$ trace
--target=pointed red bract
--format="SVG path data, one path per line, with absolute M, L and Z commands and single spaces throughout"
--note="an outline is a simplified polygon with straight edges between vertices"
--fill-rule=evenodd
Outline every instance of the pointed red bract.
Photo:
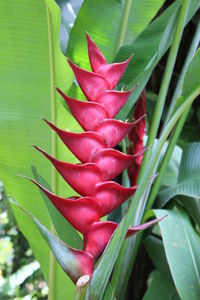
M 127 152 L 131 154 L 131 153 L 140 151 L 143 147 L 143 142 L 145 131 L 145 118 L 143 118 L 136 126 L 135 130 L 134 131 L 132 130 L 129 134 L 129 140 L 130 140 L 132 144 L 129 148 Z M 138 177 L 141 164 L 143 156 L 143 154 L 141 154 L 132 164 L 128 169 L 128 172 L 131 184 L 134 185 L 136 182 Z M 138 119 L 144 116 L 146 108 L 146 93 L 144 89 L 137 103 L 134 112 L 134 118 Z
M 91 197 L 86 197 L 80 198 L 78 197 L 64 198 L 57 196 L 42 186 L 37 182 L 32 179 L 28 178 L 29 180 L 39 187 L 39 188 L 49 199 L 60 212 L 67 220 L 73 227 L 82 233 L 86 233 L 90 225 L 95 221 L 99 221 L 101 214 L 101 208 L 97 200 Z
M 140 153 L 132 155 L 124 154 L 118 151 L 113 149 L 107 148 L 108 149 L 103 149 L 99 150 L 93 158 L 91 162 L 95 163 L 101 170 L 103 175 L 103 180 L 109 180 L 114 178 L 118 176 L 123 170 L 129 166 L 132 162 Z
M 74 255 L 78 266 L 76 266 L 78 270 L 77 274 L 75 277 L 74 274 L 67 274 L 68 276 L 71 275 L 71 277 L 74 283 L 76 284 L 79 278 L 85 275 L 89 275 L 91 277 L 93 270 L 94 262 L 94 258 L 91 254 L 86 252 L 82 250 L 79 250 L 69 247 L 71 251 Z
M 111 64 L 103 65 L 98 69 L 97 73 L 106 79 L 109 83 L 110 88 L 108 89 L 113 89 L 117 84 L 120 80 L 124 73 L 129 63 L 133 56 L 132 54 L 126 61 L 115 63 Z
M 107 147 L 112 148 L 119 144 L 120 141 L 132 130 L 136 123 L 136 122 L 131 123 L 123 122 L 118 120 L 112 119 L 106 119 L 103 121 L 93 129 L 97 132 L 99 133 L 105 138 Z
M 96 98 L 102 91 L 112 89 L 112 88 L 109 83 L 104 77 L 99 74 L 90 72 L 82 69 L 77 66 L 74 64 L 68 59 L 68 62 L 73 71 L 76 78 L 83 92 L 88 100 L 95 101 Z
M 115 209 L 126 200 L 133 194 L 137 187 L 137 186 L 132 187 L 130 188 L 126 188 L 113 181 L 107 181 L 105 182 L 101 182 L 96 185 L 94 191 L 92 195 L 98 202 L 101 207 L 102 212 L 102 216 L 106 215 L 113 211 Z
M 116 228 L 117 228 L 118 224 L 110 221 L 104 221 L 100 222 L 94 222 L 90 227 L 88 231 L 84 236 L 84 245 L 83 249 L 87 252 L 93 255 L 93 256 L 96 260 L 103 252 Z
M 79 160 L 84 163 L 91 161 L 92 158 L 98 150 L 102 149 L 107 147 L 106 144 L 105 138 L 100 134 L 92 131 L 88 132 L 78 133 L 73 133 L 59 129 L 54 125 L 48 121 L 44 119 L 47 124 L 54 130 L 55 130 L 64 143 Z
M 54 166 L 57 170 L 62 176 L 70 185 L 73 189 L 83 196 L 89 196 L 92 194 L 96 184 L 101 181 L 102 181 L 103 175 L 101 170 L 97 165 L 93 163 L 79 164 L 69 164 L 71 163 L 64 162 L 57 160 L 38 147 L 34 147 L 39 151 L 48 159 L 49 159 Z
M 98 69 L 103 65 L 107 64 L 106 61 L 105 57 L 103 55 L 96 45 L 90 37 L 88 33 L 86 33 L 86 37 L 88 45 L 88 53 L 91 67 L 93 72 L 95 72 L 95 69 L 98 73 Z
M 96 97 L 95 101 L 104 105 L 107 109 L 109 113 L 109 117 L 112 118 L 121 110 L 127 101 L 133 90 L 128 91 L 106 90 L 100 94 Z
M 139 232 L 148 228 L 163 220 L 166 216 L 166 214 L 164 217 L 155 219 L 146 223 L 136 226 L 134 226 L 130 228 L 129 228 L 127 233 L 126 238 L 128 238 L 134 235 Z
M 99 103 L 91 102 L 80 101 L 67 96 L 60 90 L 57 87 L 57 91 L 59 92 L 66 102 L 70 110 L 76 119 L 85 131 L 86 130 L 92 130 L 103 120 L 109 117 L 109 114 L 105 107 Z

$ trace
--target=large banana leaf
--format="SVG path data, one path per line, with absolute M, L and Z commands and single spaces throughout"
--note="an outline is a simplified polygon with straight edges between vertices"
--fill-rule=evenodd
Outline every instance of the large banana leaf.
M 164 221 L 159 223 L 164 245 L 166 255 L 172 276 L 176 287 L 178 292 L 181 299 L 185 300 L 189 300 L 191 299 L 196 300 L 200 298 L 200 261 L 199 257 L 200 237 L 194 229 L 186 213 L 180 208 L 176 208 L 173 210 L 154 210 L 156 216 L 160 217 L 167 214 L 168 216 Z
M 64 196 L 73 195 L 71 190 L 51 169 L 50 164 L 29 146 L 34 143 L 53 153 L 64 160 L 76 161 L 70 152 L 53 137 L 50 130 L 41 122 L 41 115 L 50 118 L 60 126 L 64 128 L 68 127 L 72 131 L 80 129 L 71 116 L 64 108 L 55 92 L 55 85 L 67 89 L 72 81 L 72 75 L 65 58 L 61 53 L 59 37 L 60 25 L 60 14 L 59 9 L 53 0 L 42 1 L 38 0 L 30 1 L 20 0 L 14 3 L 7 1 L 0 1 L 1 38 L 0 53 L 1 58 L 0 71 L 1 101 L 0 120 L 0 134 L 1 138 L 0 153 L 0 178 L 5 183 L 6 192 L 18 201 L 24 207 L 33 213 L 46 227 L 50 229 L 50 219 L 40 194 L 35 187 L 15 175 L 19 173 L 32 176 L 30 168 L 31 164 L 37 165 L 39 173 L 52 185 L 54 191 Z M 53 281 L 51 295 L 52 299 L 65 299 L 67 294 L 68 300 L 73 299 L 74 288 L 71 282 L 52 258 L 49 266 L 49 248 L 29 219 L 14 210 L 17 221 L 21 230 L 27 238 L 34 253 L 40 264 L 46 279 Z M 77 239 L 73 237 L 78 234 L 66 223 L 65 229 L 68 236 L 68 243 L 75 246 Z
M 83 68 L 88 68 L 89 66 L 85 36 L 85 31 L 88 31 L 91 36 L 100 48 L 109 62 L 114 59 L 119 49 L 123 45 L 134 41 L 138 35 L 142 32 L 155 15 L 164 2 L 163 0 L 154 1 L 154 0 L 133 0 L 124 1 L 112 0 L 108 1 L 100 0 L 92 1 L 94 0 L 85 0 L 81 8 L 78 16 L 75 22 L 75 24 L 71 32 L 67 51 L 67 55 L 71 58 Z

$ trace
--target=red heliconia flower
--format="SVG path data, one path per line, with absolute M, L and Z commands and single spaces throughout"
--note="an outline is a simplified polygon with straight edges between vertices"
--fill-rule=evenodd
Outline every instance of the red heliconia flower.
M 145 133 L 145 118 L 142 118 L 140 122 L 137 123 L 134 129 L 129 132 L 128 136 L 131 143 L 131 145 L 128 150 L 128 153 L 133 153 L 141 151 L 143 148 L 143 141 Z M 142 162 L 143 155 L 141 152 L 141 155 L 136 158 L 128 168 L 128 172 L 130 180 L 131 185 L 135 185 L 139 174 L 140 167 Z M 140 97 L 137 102 L 134 112 L 134 119 L 137 119 L 142 117 L 145 116 L 146 108 L 146 93 L 144 89 Z
M 112 180 L 117 176 L 126 168 L 131 168 L 136 165 L 140 167 L 143 151 L 144 117 L 145 109 L 144 100 L 144 94 L 137 104 L 134 116 L 136 120 L 131 123 L 124 122 L 113 119 L 114 117 L 125 104 L 133 89 L 129 91 L 118 91 L 113 89 L 117 84 L 125 71 L 132 56 L 124 62 L 108 64 L 100 51 L 91 39 L 87 33 L 88 51 L 92 72 L 84 70 L 77 66 L 68 59 L 69 64 L 73 71 L 77 81 L 86 97 L 90 101 L 82 101 L 74 99 L 64 94 L 61 90 L 57 88 L 58 93 L 63 97 L 71 112 L 82 127 L 85 132 L 79 133 L 73 133 L 61 129 L 45 119 L 44 120 L 51 129 L 55 131 L 63 142 L 78 159 L 81 163 L 75 164 L 60 161 L 48 154 L 43 150 L 36 146 L 34 147 L 45 156 L 50 161 L 65 180 L 81 196 L 73 196 L 69 198 L 62 198 L 49 191 L 34 180 L 30 179 L 33 183 L 37 185 L 72 226 L 82 234 L 84 243 L 83 250 L 73 250 L 73 255 L 75 255 L 79 262 L 80 276 L 85 275 L 91 275 L 94 263 L 102 254 L 110 239 L 119 224 L 109 221 L 101 221 L 101 217 L 107 215 L 129 198 L 136 191 L 137 186 L 132 184 L 132 187 L 126 188 Z M 130 154 L 124 154 L 117 150 L 113 149 L 127 134 L 133 143 L 134 151 Z M 127 233 L 127 238 L 159 221 L 157 219 L 145 224 L 130 228 Z M 72 281 L 78 280 L 77 277 Z

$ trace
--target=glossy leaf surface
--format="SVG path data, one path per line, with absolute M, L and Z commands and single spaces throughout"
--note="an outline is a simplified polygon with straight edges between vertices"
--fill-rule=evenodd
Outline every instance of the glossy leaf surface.
M 180 208 L 176 208 L 173 210 L 154 210 L 154 212 L 157 217 L 160 217 L 167 213 L 168 216 L 163 222 L 159 224 L 162 236 L 167 259 L 173 279 L 175 283 L 178 292 L 181 299 L 199 299 L 200 295 L 200 261 L 199 257 L 200 237 L 192 226 L 192 225 L 186 213 Z

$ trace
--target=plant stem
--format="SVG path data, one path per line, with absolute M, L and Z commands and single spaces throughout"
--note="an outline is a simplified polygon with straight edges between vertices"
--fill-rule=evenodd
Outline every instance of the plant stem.
M 190 47 L 183 67 L 175 90 L 170 104 L 166 118 L 164 123 L 163 128 L 165 128 L 167 123 L 168 122 L 175 105 L 176 101 L 178 97 L 181 93 L 181 90 L 185 74 L 188 66 L 190 62 L 198 47 L 200 40 L 200 22 L 199 22 L 196 29 L 192 42 Z
M 127 169 L 125 169 L 122 174 L 122 185 L 125 187 L 130 187 L 130 182 Z M 128 209 L 130 203 L 130 199 L 129 199 L 123 203 L 121 207 L 122 207 L 122 216 L 124 216 Z M 122 141 L 122 152 L 125 154 L 127 154 L 126 143 L 124 138 Z
M 126 33 L 128 21 L 129 16 L 130 12 L 130 9 L 132 4 L 132 0 L 125 0 L 125 3 L 122 18 L 121 22 L 120 31 L 117 42 L 116 47 L 116 49 L 115 56 L 122 45 L 123 45 Z
M 151 192 L 146 209 L 147 212 L 151 207 L 152 207 L 160 187 L 161 183 L 163 177 L 168 164 L 175 146 L 179 137 L 190 110 L 190 106 L 185 112 L 184 114 L 178 122 L 174 131 L 166 152 L 164 157 L 159 171 L 159 175 L 156 180 L 151 191 Z M 173 101 L 173 106 L 170 106 L 168 113 L 168 117 L 165 119 L 168 121 L 170 115 L 174 108 L 176 101 L 175 97 L 178 97 L 180 95 L 185 74 L 188 66 L 198 47 L 200 40 L 200 21 L 197 26 L 193 40 L 189 50 L 183 67 L 179 79 L 177 86 L 172 99 L 175 99 L 175 100 L 171 100 Z M 166 128 L 165 127 L 167 123 L 162 127 Z
M 147 146 L 152 145 L 156 137 L 163 110 L 164 104 L 166 99 L 167 93 L 176 59 L 184 26 L 186 13 L 187 13 L 188 0 L 185 0 L 182 5 L 179 15 L 176 32 L 175 33 L 174 40 L 171 47 L 167 63 L 162 82 L 159 94 L 153 115 L 152 122 L 148 139 Z M 126 275 L 125 277 L 129 277 L 136 254 L 135 247 L 138 248 L 140 243 L 140 239 L 137 239 L 137 245 L 135 239 L 131 241 L 127 241 L 124 245 L 115 269 L 113 275 L 113 287 L 120 292 L 127 283 L 126 279 L 122 280 L 121 274 Z M 152 151 L 150 148 L 145 154 L 143 160 L 138 180 L 138 182 L 142 181 L 137 190 L 133 201 L 135 201 L 135 210 L 134 219 L 132 216 L 132 220 L 137 221 L 141 221 L 145 210 L 146 201 L 147 197 L 140 192 L 140 186 L 143 185 L 144 179 L 147 173 L 147 168 L 149 169 L 151 164 L 149 164 L 150 158 L 152 162 L 154 156 L 151 158 Z M 123 262 L 126 256 L 132 257 L 131 261 L 128 265 L 124 266 Z M 155 159 L 155 163 L 149 175 L 153 175 L 152 171 L 154 171 L 157 159 Z M 137 220 L 139 212 L 140 214 L 140 220 Z M 145 186 L 147 184 L 148 178 L 146 180 Z M 142 207 L 141 201 L 144 202 Z M 160 145 L 157 145 L 157 150 Z M 142 191 L 146 190 L 144 187 Z M 141 197 L 143 196 L 143 201 L 142 201 Z M 135 255 L 132 254 L 135 252 Z M 135 196 L 137 199 L 136 201 Z
M 164 106 L 166 99 L 168 88 L 171 80 L 172 74 L 176 59 L 184 27 L 185 19 L 187 12 L 188 3 L 189 1 L 188 0 L 184 0 L 179 14 L 177 26 L 173 42 L 170 51 L 167 62 L 158 97 L 153 115 L 152 120 L 152 122 L 147 142 L 147 146 L 151 145 L 153 144 L 157 134 L 162 114 Z M 144 156 L 139 175 L 139 180 L 140 180 L 146 168 L 148 162 L 150 158 L 152 150 L 151 149 L 145 153 Z
M 50 11 L 49 13 L 48 5 L 46 5 L 47 18 L 48 36 L 49 57 L 50 81 L 50 86 L 51 108 L 51 119 L 53 124 L 56 124 L 56 111 L 55 90 L 54 85 L 55 87 L 54 68 L 54 61 L 53 44 L 52 37 L 51 20 Z M 54 256 L 52 252 L 50 250 L 49 267 L 49 279 L 48 283 L 49 291 L 48 300 L 53 300 L 55 299 L 56 287 L 55 281 L 56 271 L 56 261 Z M 56 169 L 52 167 L 52 172 L 51 170 L 52 178 L 52 188 L 55 193 L 57 192 L 57 175 L 55 170 Z M 52 133 L 52 154 L 55 158 L 57 154 L 56 147 L 56 135 L 53 131 Z M 50 225 L 50 231 L 54 234 L 55 230 L 52 223 Z

